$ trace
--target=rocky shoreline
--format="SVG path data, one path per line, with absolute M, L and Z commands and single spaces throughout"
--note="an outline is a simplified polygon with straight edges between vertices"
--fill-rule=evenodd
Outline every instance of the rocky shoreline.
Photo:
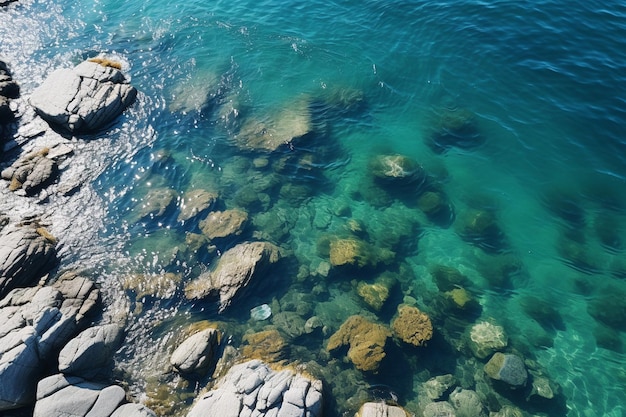
M 157 415 L 222 416 L 319 417 L 334 406 L 333 385 L 353 394 L 350 406 L 359 417 L 458 416 L 499 417 L 544 414 L 565 407 L 558 385 L 547 377 L 539 365 L 511 346 L 503 326 L 487 320 L 471 321 L 480 315 L 480 307 L 468 289 L 472 286 L 457 269 L 441 267 L 432 271 L 440 294 L 441 311 L 469 328 L 462 346 L 466 375 L 432 374 L 415 388 L 419 400 L 404 405 L 389 387 L 359 387 L 352 375 L 376 375 L 394 360 L 404 366 L 403 348 L 420 361 L 423 350 L 445 337 L 441 322 L 448 319 L 421 311 L 416 300 L 406 295 L 387 318 L 375 317 L 389 302 L 398 286 L 397 274 L 383 272 L 370 281 L 362 280 L 351 286 L 370 314 L 352 314 L 338 326 L 329 326 L 298 300 L 290 300 L 293 308 L 273 309 L 273 327 L 246 333 L 240 347 L 224 341 L 229 337 L 217 323 L 195 322 L 186 327 L 163 368 L 168 371 L 149 388 L 154 392 L 130 393 L 114 368 L 113 357 L 124 344 L 131 309 L 122 299 L 119 310 L 108 305 L 95 281 L 80 271 L 67 271 L 59 265 L 72 244 L 50 230 L 63 230 L 46 209 L 50 200 L 73 196 L 91 178 L 87 175 L 63 175 L 74 167 L 82 136 L 97 134 L 96 143 L 140 94 L 126 81 L 121 64 L 102 55 L 50 73 L 44 82 L 27 97 L 21 96 L 18 83 L 12 79 L 9 63 L 0 60 L 1 193 L 0 218 L 0 415 L 57 416 L 152 416 Z M 253 278 L 291 257 L 287 250 L 271 242 L 274 230 L 262 230 L 222 252 L 215 266 L 184 284 L 183 294 L 190 303 L 216 296 L 220 313 L 244 298 Z M 376 270 L 397 260 L 391 248 L 402 245 L 396 241 L 383 245 L 368 236 L 367 226 L 353 219 L 347 221 L 345 234 L 321 238 L 317 249 L 324 262 L 311 263 L 310 274 L 322 278 L 337 270 Z M 386 154 L 373 157 L 369 167 L 371 179 L 370 199 L 389 199 L 386 190 L 397 188 L 402 194 L 408 186 L 423 189 L 417 204 L 427 220 L 448 227 L 454 218 L 453 210 L 441 190 L 422 188 L 428 177 L 421 166 L 404 155 Z M 243 149 L 270 153 L 311 132 L 310 104 L 301 100 L 275 116 L 279 121 L 273 125 L 250 119 L 240 127 L 234 144 Z M 209 244 L 240 236 L 251 221 L 246 211 L 235 208 L 211 211 L 199 224 L 201 244 L 216 252 Z M 324 379 L 333 372 L 315 372 L 325 365 L 295 363 L 284 359 L 288 343 L 304 335 L 314 335 L 324 343 L 321 356 L 332 357 L 353 372 L 345 377 Z M 491 211 L 477 210 L 465 213 L 457 224 L 459 236 L 482 249 L 498 247 L 504 239 Z M 180 277 L 166 277 L 168 288 L 140 276 L 122 283 L 123 289 L 141 295 L 166 298 L 179 287 Z M 185 197 L 177 220 L 183 223 L 214 206 L 218 195 L 201 190 Z M 439 153 L 452 146 L 472 147 L 478 135 L 467 117 L 447 123 L 471 132 L 469 142 L 456 143 L 451 135 L 433 135 L 431 147 Z M 156 190 L 149 196 L 152 203 L 138 212 L 139 218 L 159 218 L 178 196 L 170 190 Z M 243 205 L 264 205 L 265 190 L 237 194 Z M 286 184 L 285 191 L 297 205 L 307 190 Z M 385 235 L 385 239 L 413 238 L 417 225 L 408 221 L 398 238 Z M 260 171 L 270 163 L 267 157 L 256 158 L 249 164 Z M 169 377 L 186 388 L 175 393 L 164 383 Z M 299 164 L 313 171 L 315 164 L 305 154 Z M 167 408 L 179 400 L 178 409 Z

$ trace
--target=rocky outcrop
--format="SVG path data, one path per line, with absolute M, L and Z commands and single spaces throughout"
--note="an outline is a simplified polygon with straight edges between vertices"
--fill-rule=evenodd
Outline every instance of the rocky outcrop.
M 484 367 L 485 373 L 492 379 L 503 382 L 514 388 L 526 385 L 528 374 L 523 361 L 519 356 L 512 354 L 507 354 L 496 352 Z
M 170 359 L 171 365 L 179 372 L 183 374 L 196 374 L 201 375 L 205 374 L 210 367 L 214 360 L 214 355 L 219 343 L 220 334 L 218 330 L 213 328 L 209 328 L 194 334 L 182 342 L 173 353 Z
M 226 251 L 218 261 L 215 269 L 201 275 L 186 286 L 185 291 L 187 299 L 200 299 L 208 296 L 212 293 L 218 293 L 220 298 L 219 311 L 223 311 L 231 304 L 232 300 L 241 290 L 247 286 L 258 271 L 269 265 L 276 263 L 282 256 L 282 249 L 268 242 L 246 242 L 238 245 Z
M 0 231 L 0 297 L 4 296 L 11 290 L 18 287 L 32 286 L 56 264 L 55 246 L 56 241 L 44 227 L 40 226 L 38 222 L 31 220 L 15 226 L 11 225 L 4 228 Z
M 34 399 L 36 386 L 41 373 L 64 345 L 84 327 L 88 315 L 95 309 L 98 298 L 98 291 L 93 283 L 86 278 L 74 275 L 66 275 L 51 286 L 46 287 L 22 288 L 11 291 L 0 303 L 0 382 L 0 410 L 16 408 L 31 404 Z
M 121 327 L 117 324 L 106 324 L 88 328 L 82 332 L 63 347 L 59 355 L 59 371 L 67 375 L 74 375 L 89 379 L 94 377 L 106 366 L 121 343 L 123 338 L 123 332 Z
M 432 338 L 433 334 L 433 327 L 430 319 L 427 314 L 422 312 L 417 308 L 412 306 L 405 305 L 398 307 L 398 315 L 393 321 L 391 326 L 395 336 L 399 338 L 404 342 L 416 346 L 424 346 L 426 342 Z
M 121 65 L 104 59 L 97 62 L 85 61 L 73 68 L 59 69 L 50 74 L 44 82 L 31 95 L 29 101 L 43 119 L 72 133 L 93 131 L 103 128 L 121 114 L 123 110 L 134 102 L 138 91 L 130 85 L 120 70 Z
M 291 369 L 274 370 L 260 360 L 252 360 L 232 367 L 226 375 L 217 383 L 216 388 L 201 396 L 186 417 L 248 417 L 252 416 L 293 417 L 320 417 L 322 410 L 322 382 L 299 373 Z
M 135 404 L 126 404 L 126 393 L 122 387 L 114 385 L 107 385 L 89 382 L 81 378 L 75 377 L 68 377 L 61 374 L 57 374 L 44 379 L 37 385 L 37 400 L 34 410 L 33 417 L 63 416 L 84 417 L 155 417 L 154 413 L 143 405 Z
M 385 358 L 386 354 L 384 349 L 388 339 L 391 335 L 390 329 L 380 324 L 374 323 L 359 315 L 355 315 L 348 318 L 341 326 L 338 331 L 331 336 L 327 345 L 327 351 L 332 352 L 348 344 L 349 348 L 347 354 L 348 358 L 352 361 L 356 368 L 363 371 L 377 372 L 380 366 L 381 361 Z

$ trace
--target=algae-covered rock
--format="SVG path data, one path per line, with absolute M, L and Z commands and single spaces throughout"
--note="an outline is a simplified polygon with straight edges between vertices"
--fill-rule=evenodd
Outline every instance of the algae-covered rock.
M 504 331 L 503 327 L 491 323 L 487 321 L 482 321 L 472 326 L 470 333 L 469 347 L 477 358 L 483 359 L 495 351 L 501 350 L 507 346 L 508 340 L 507 336 Z
M 204 235 L 210 240 L 240 235 L 248 220 L 248 214 L 244 211 L 237 209 L 230 210 L 211 212 L 205 219 L 200 222 L 200 227 Z
M 370 266 L 374 267 L 381 263 L 387 264 L 393 260 L 395 254 L 389 250 L 380 248 L 376 248 L 366 242 L 354 237 L 348 238 L 336 238 L 331 240 L 329 250 L 330 262 L 332 266 L 339 266 L 346 265 L 362 267 Z
M 397 282 L 393 276 L 389 275 L 382 275 L 376 279 L 373 283 L 368 283 L 361 280 L 357 285 L 357 293 L 369 307 L 376 311 L 380 311 L 383 306 L 388 299 L 393 288 Z
M 219 312 L 225 311 L 239 291 L 247 286 L 255 275 L 266 267 L 277 262 L 283 257 L 281 248 L 268 242 L 246 242 L 237 245 L 227 251 L 220 257 L 214 270 L 202 274 L 196 279 L 190 282 L 185 288 L 185 294 L 188 299 L 200 299 L 208 296 L 212 293 L 218 293 L 220 299 Z
M 330 353 L 344 346 L 349 346 L 347 355 L 358 370 L 366 371 L 377 372 L 381 362 L 386 356 L 384 349 L 388 338 L 392 335 L 388 328 L 380 324 L 374 323 L 359 315 L 355 315 L 348 318 L 341 326 L 338 331 L 331 336 L 327 345 L 327 349 Z
M 244 359 L 259 359 L 269 363 L 277 363 L 285 359 L 288 352 L 289 347 L 284 338 L 277 329 L 270 329 L 258 332 L 245 334 L 243 338 L 244 343 L 241 348 L 241 354 Z
M 485 373 L 491 378 L 495 380 L 501 381 L 513 387 L 525 386 L 528 376 L 527 371 L 523 361 L 519 356 L 512 354 L 505 354 L 500 352 L 496 352 L 484 367 Z
M 428 340 L 432 339 L 433 333 L 433 327 L 430 319 L 428 315 L 422 312 L 416 307 L 405 305 L 398 307 L 398 314 L 391 324 L 394 335 L 406 343 L 416 346 L 424 346 Z

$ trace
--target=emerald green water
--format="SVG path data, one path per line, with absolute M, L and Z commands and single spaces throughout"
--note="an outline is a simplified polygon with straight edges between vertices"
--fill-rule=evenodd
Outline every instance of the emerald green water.
M 327 332 L 286 338 L 290 348 L 286 359 L 315 367 L 329 386 L 328 414 L 352 413 L 367 393 L 367 384 L 385 384 L 399 394 L 401 404 L 418 413 L 418 386 L 432 376 L 453 372 L 466 388 L 477 389 L 473 373 L 483 367 L 464 346 L 470 326 L 482 320 L 495 320 L 509 334 L 509 349 L 536 363 L 562 391 L 562 397 L 538 408 L 514 397 L 517 405 L 529 415 L 621 416 L 625 402 L 624 333 L 626 326 L 624 158 L 624 100 L 619 93 L 624 81 L 624 6 L 615 2 L 573 4 L 562 2 L 287 1 L 236 2 L 82 1 L 75 3 L 27 1 L 0 13 L 1 54 L 10 60 L 26 95 L 55 67 L 71 65 L 102 52 L 119 60 L 141 96 L 110 131 L 88 141 L 100 141 L 101 151 L 93 157 L 94 184 L 89 204 L 107 213 L 92 220 L 99 233 L 97 241 L 79 234 L 65 251 L 64 266 L 88 266 L 105 289 L 109 302 L 128 298 L 132 310 L 127 341 L 116 359 L 139 399 L 155 383 L 175 387 L 163 365 L 174 338 L 188 324 L 198 320 L 220 321 L 226 339 L 239 348 L 244 334 L 277 322 L 251 322 L 248 309 L 267 302 L 275 312 L 295 312 L 303 319 L 318 315 Z M 325 352 L 328 338 L 349 315 L 360 314 L 388 325 L 401 302 L 414 303 L 433 318 L 435 337 L 427 347 L 415 348 L 393 343 L 383 368 L 376 376 L 358 371 L 342 355 Z M 245 240 L 268 240 L 292 252 L 287 261 L 256 279 L 252 290 L 219 315 L 215 298 L 192 303 L 183 297 L 184 286 L 217 262 L 218 254 Z M 177 221 L 185 193 L 198 188 L 218 193 L 217 209 L 243 208 L 252 220 L 241 236 L 217 243 L 216 252 L 192 248 L 186 240 L 207 213 L 185 222 Z M 251 119 L 275 120 L 284 109 L 303 109 L 311 114 L 310 134 L 272 153 L 237 147 L 241 127 Z M 332 236 L 346 237 L 355 223 L 361 226 L 357 236 L 372 245 L 375 257 L 389 249 L 394 255 L 390 264 L 359 268 L 331 267 L 325 245 Z M 371 160 L 385 154 L 401 154 L 420 164 L 428 176 L 423 184 L 396 186 L 372 178 Z M 433 273 L 440 265 L 455 268 L 466 277 L 463 286 L 481 307 L 470 312 L 450 309 Z M 368 307 L 355 291 L 359 281 L 370 282 L 383 273 L 393 273 L 399 283 L 380 312 Z M 180 281 L 159 281 L 164 292 L 143 297 L 121 287 L 129 275 L 175 273 Z M 445 148 L 431 146 L 443 123 L 470 115 L 472 129 L 461 133 L 465 141 Z M 430 219 L 418 205 L 420 195 L 437 190 L 452 209 Z M 149 192 L 163 188 L 173 191 L 176 199 L 160 215 L 145 215 Z M 492 220 L 499 233 L 467 237 L 463 228 L 479 211 Z

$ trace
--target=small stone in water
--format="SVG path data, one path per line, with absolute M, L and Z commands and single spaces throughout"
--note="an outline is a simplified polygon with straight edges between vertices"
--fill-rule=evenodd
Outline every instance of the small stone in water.
M 251 312 L 251 318 L 254 320 L 261 321 L 266 319 L 270 317 L 272 313 L 271 310 L 270 306 L 266 304 L 262 304 L 262 305 L 256 307 L 252 309 L 251 308 L 250 314 Z

